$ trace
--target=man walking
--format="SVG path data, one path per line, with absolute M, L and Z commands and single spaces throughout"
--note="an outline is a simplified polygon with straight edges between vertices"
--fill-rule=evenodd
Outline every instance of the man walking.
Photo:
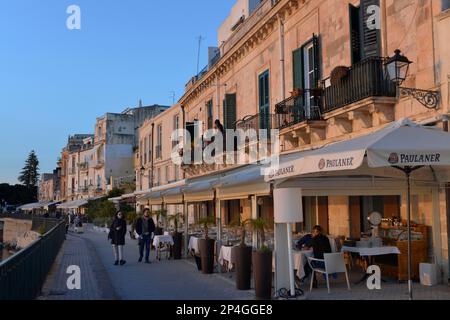
M 136 227 L 136 231 L 139 236 L 139 251 L 140 255 L 139 262 L 142 262 L 144 255 L 144 246 L 145 248 L 145 263 L 150 263 L 149 259 L 151 242 L 152 235 L 155 231 L 156 228 L 153 220 L 150 216 L 150 211 L 147 207 L 144 211 L 143 217 L 141 217 L 137 220 Z

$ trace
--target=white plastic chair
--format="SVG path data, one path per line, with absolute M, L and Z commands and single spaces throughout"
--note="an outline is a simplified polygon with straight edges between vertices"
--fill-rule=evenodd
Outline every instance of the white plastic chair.
M 351 290 L 348 274 L 344 259 L 344 253 L 331 253 L 329 254 L 324 254 L 324 260 L 318 259 L 311 257 L 308 258 L 308 263 L 313 271 L 311 278 L 310 291 L 311 293 L 313 288 L 314 274 L 316 273 L 325 274 L 326 278 L 328 293 L 329 294 L 331 293 L 330 289 L 329 276 L 333 274 L 341 273 L 345 273 L 347 284 L 348 290 Z M 313 266 L 312 261 L 323 262 L 325 266 L 325 269 L 319 268 Z

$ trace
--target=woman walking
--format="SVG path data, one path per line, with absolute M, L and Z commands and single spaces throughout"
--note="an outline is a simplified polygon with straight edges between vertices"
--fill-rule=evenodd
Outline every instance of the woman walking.
M 125 237 L 127 230 L 127 225 L 122 213 L 119 211 L 116 217 L 111 225 L 109 234 L 108 239 L 110 239 L 113 247 L 113 251 L 115 259 L 114 265 L 119 265 L 123 266 L 126 262 L 123 258 L 123 248 L 125 244 Z

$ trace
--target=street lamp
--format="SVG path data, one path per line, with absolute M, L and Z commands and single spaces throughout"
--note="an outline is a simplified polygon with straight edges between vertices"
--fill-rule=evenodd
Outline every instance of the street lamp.
M 436 91 L 425 90 L 413 88 L 400 87 L 407 77 L 409 71 L 409 67 L 412 62 L 397 49 L 392 57 L 388 58 L 385 64 L 387 75 L 390 79 L 397 87 L 401 96 L 410 96 L 414 98 L 428 109 L 437 109 L 439 103 L 440 93 Z

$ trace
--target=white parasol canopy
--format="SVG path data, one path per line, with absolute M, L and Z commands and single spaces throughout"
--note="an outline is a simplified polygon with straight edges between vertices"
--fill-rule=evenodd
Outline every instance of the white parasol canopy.
M 440 166 L 450 166 L 450 134 L 436 128 L 423 126 L 415 123 L 408 119 L 404 119 L 393 123 L 378 131 L 368 135 L 328 145 L 320 149 L 300 153 L 295 158 L 295 155 L 290 156 L 277 167 L 266 169 L 265 180 L 270 181 L 310 174 L 353 170 L 362 168 L 366 157 L 368 167 L 372 168 L 395 167 Z

